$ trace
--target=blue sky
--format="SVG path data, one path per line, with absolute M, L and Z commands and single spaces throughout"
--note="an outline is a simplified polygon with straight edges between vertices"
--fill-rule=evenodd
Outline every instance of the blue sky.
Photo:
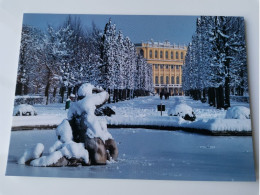
M 152 39 L 155 41 L 160 41 L 162 42 L 166 40 L 170 41 L 171 43 L 182 44 L 188 44 L 191 40 L 191 38 L 195 31 L 196 25 L 196 20 L 197 16 L 179 16 L 137 15 L 85 15 L 71 14 L 71 16 L 75 16 L 80 18 L 84 28 L 90 27 L 93 21 L 100 29 L 103 29 L 105 25 L 111 17 L 113 23 L 115 23 L 117 27 L 117 30 L 122 30 L 124 35 L 130 37 L 131 41 L 135 43 L 139 43 L 142 41 L 146 41 Z M 39 28 L 43 30 L 47 29 L 48 24 L 54 26 L 60 26 L 65 20 L 68 16 L 68 14 L 24 14 L 23 21 L 24 24 L 31 25 Z

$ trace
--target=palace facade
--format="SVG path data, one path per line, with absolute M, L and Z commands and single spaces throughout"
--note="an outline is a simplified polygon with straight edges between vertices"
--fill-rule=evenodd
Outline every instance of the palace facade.
M 187 50 L 187 48 L 185 45 L 181 46 L 181 45 L 170 44 L 170 42 L 166 41 L 162 43 L 160 42 L 156 42 L 150 41 L 152 42 L 143 42 L 135 45 L 138 53 L 142 55 L 147 61 L 147 63 L 152 65 L 153 75 L 153 81 L 154 85 L 155 93 L 159 94 L 161 92 L 168 92 L 172 95 L 183 95 L 182 86 L 182 66 L 183 66 Z

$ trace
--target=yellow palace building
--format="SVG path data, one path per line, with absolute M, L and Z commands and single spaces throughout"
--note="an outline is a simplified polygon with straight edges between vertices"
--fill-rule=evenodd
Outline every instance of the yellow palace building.
M 171 44 L 167 41 L 163 42 L 164 43 L 151 41 L 149 42 L 143 42 L 135 45 L 138 53 L 142 55 L 147 61 L 147 63 L 152 65 L 153 75 L 153 81 L 154 85 L 155 93 L 159 94 L 161 92 L 168 92 L 172 95 L 183 95 L 182 86 L 182 67 L 184 63 L 185 57 L 188 48 L 184 45 L 179 45 Z

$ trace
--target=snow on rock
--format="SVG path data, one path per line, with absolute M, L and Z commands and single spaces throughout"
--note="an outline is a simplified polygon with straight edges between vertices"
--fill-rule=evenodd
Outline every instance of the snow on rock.
M 186 104 L 182 103 L 180 104 L 179 104 L 169 110 L 168 113 L 169 116 L 177 116 L 184 117 L 187 113 L 190 116 L 192 116 L 192 108 Z
M 42 166 L 47 167 L 45 166 L 50 166 L 58 162 L 63 156 L 61 152 L 62 151 L 56 151 L 52 153 L 48 156 L 43 156 L 32 161 L 31 161 L 30 165 L 32 166 L 36 166 L 37 167 Z
M 242 106 L 235 106 L 233 107 L 232 107 L 227 110 L 225 118 L 228 119 L 250 119 L 250 109 L 246 107 Z
M 67 119 L 64 119 L 61 124 L 57 127 L 56 132 L 56 134 L 61 142 L 63 142 L 63 143 L 71 141 L 73 139 L 72 130 L 70 125 Z
M 68 161 L 73 158 L 80 159 L 82 158 L 86 164 L 89 162 L 89 156 L 88 152 L 85 148 L 83 143 L 76 143 L 72 141 L 69 143 L 67 143 L 60 145 L 56 142 L 59 147 L 61 146 L 61 149 L 52 152 L 47 156 L 43 156 L 32 161 L 31 161 L 30 165 L 40 167 L 53 166 L 57 166 L 57 163 L 64 157 L 66 157 L 66 160 L 63 161 Z M 66 163 L 64 163 L 64 166 L 68 164 Z
M 186 104 L 182 103 L 175 105 L 173 108 L 169 109 L 168 114 L 170 116 L 177 116 L 181 117 L 186 120 L 194 121 L 196 118 L 194 113 L 191 107 Z
M 34 107 L 30 105 L 26 104 L 23 104 L 19 105 L 14 108 L 14 111 L 13 115 L 16 116 L 32 116 L 37 115 L 37 113 Z
M 44 145 L 40 143 L 39 143 L 33 148 L 27 149 L 24 153 L 22 157 L 18 160 L 18 164 L 26 164 L 28 161 L 39 158 L 42 154 L 44 149 Z
M 60 151 L 62 152 L 63 156 L 64 156 L 69 159 L 71 158 L 75 158 L 80 159 L 80 158 L 84 159 L 84 162 L 87 163 L 89 162 L 89 154 L 87 150 L 85 149 L 84 144 L 85 143 L 80 143 L 70 142 L 72 143 L 64 144 L 64 145 Z

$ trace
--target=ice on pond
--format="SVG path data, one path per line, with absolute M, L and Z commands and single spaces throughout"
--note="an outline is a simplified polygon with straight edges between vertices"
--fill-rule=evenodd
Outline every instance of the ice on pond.
M 119 153 L 118 161 L 109 163 L 105 166 L 84 166 L 80 167 L 46 168 L 22 166 L 15 163 L 20 156 L 21 152 L 40 142 L 48 148 L 52 146 L 56 139 L 55 131 L 51 130 L 29 131 L 22 131 L 12 132 L 11 137 L 10 150 L 6 175 L 27 176 L 69 177 L 90 178 L 106 178 L 129 179 L 153 179 L 176 180 L 192 180 L 225 181 L 253 181 L 255 180 L 252 144 L 252 136 L 210 136 L 181 132 L 183 131 L 169 131 L 141 129 L 130 129 L 123 128 L 119 129 L 110 129 L 111 133 L 118 143 Z

